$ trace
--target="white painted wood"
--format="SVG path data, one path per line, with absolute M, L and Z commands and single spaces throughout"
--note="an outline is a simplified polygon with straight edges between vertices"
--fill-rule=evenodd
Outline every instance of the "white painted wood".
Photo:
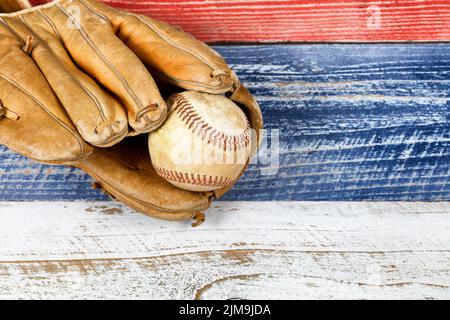
M 166 299 L 171 298 L 220 298 L 318 299 L 329 298 L 450 298 L 450 203 L 324 202 L 217 202 L 208 214 L 206 223 L 198 228 L 191 228 L 188 223 L 158 221 L 135 213 L 120 204 L 112 202 L 92 202 L 0 203 L 0 298 L 140 298 Z

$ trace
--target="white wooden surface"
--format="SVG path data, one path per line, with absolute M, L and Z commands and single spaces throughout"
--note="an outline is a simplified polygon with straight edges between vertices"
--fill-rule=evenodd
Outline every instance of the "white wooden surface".
M 155 220 L 135 213 L 117 203 L 109 202 L 0 203 L 0 298 L 58 298 L 62 299 L 107 298 L 153 298 L 157 299 L 178 298 L 194 299 L 261 298 L 266 299 L 383 298 L 450 298 L 450 203 L 267 202 L 218 202 L 209 213 L 206 223 L 198 228 L 191 228 L 188 223 L 173 223 Z

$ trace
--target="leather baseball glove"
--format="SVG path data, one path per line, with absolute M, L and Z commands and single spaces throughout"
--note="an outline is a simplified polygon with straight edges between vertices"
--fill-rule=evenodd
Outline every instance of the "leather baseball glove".
M 95 185 L 136 210 L 155 217 L 172 220 L 198 219 L 197 225 L 205 219 L 203 213 L 209 206 L 212 199 L 220 197 L 230 187 L 214 192 L 200 193 L 181 190 L 171 185 L 156 174 L 150 162 L 146 135 L 132 138 L 124 138 L 150 132 L 160 126 L 166 118 L 167 109 L 163 96 L 179 91 L 192 90 L 216 94 L 225 94 L 240 105 L 246 113 L 252 127 L 258 131 L 262 126 L 262 116 L 258 104 L 219 54 L 205 44 L 171 25 L 146 17 L 116 10 L 94 0 L 58 0 L 48 4 L 8 14 L 0 14 L 0 143 L 21 154 L 43 163 L 71 165 L 83 169 L 97 181 Z M 2 12 L 11 12 L 24 5 L 23 1 L 8 0 L 0 5 Z

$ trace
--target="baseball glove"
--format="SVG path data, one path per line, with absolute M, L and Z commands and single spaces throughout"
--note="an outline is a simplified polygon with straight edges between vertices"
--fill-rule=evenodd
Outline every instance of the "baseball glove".
M 155 217 L 172 220 L 198 219 L 197 225 L 204 220 L 203 212 L 209 207 L 211 200 L 224 194 L 231 186 L 215 192 L 200 193 L 180 190 L 158 176 L 153 169 L 150 161 L 146 136 L 123 139 L 152 131 L 160 126 L 166 118 L 167 109 L 163 96 L 179 91 L 192 90 L 216 94 L 225 94 L 240 105 L 246 113 L 252 127 L 258 132 L 262 127 L 262 115 L 257 103 L 219 54 L 209 47 L 176 27 L 147 17 L 119 11 L 94 0 L 58 0 L 48 4 L 8 14 L 0 14 L 0 120 L 0 143 L 21 154 L 43 163 L 71 165 L 83 169 L 97 181 L 95 185 L 136 210 Z M 3 11 L 10 12 L 18 7 L 10 0 L 0 7 Z

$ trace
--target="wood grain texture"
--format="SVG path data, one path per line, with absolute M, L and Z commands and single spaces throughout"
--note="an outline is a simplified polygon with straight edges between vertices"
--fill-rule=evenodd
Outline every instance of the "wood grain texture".
M 155 220 L 134 213 L 118 203 L 104 202 L 73 202 L 57 203 L 41 202 L 37 203 L 0 203 L 0 298 L 45 298 L 84 299 L 88 298 L 223 299 L 233 298 L 254 299 L 323 299 L 330 298 L 381 299 L 450 298 L 450 203 L 430 203 L 260 202 L 257 207 L 251 202 L 222 202 L 214 205 L 205 224 L 198 228 L 191 228 L 188 223 L 173 223 Z
M 450 3 L 446 0 L 406 0 L 390 1 L 386 0 L 376 1 L 334 0 L 321 1 L 317 0 L 211 0 L 207 1 L 185 0 L 150 1 L 145 0 L 103 0 L 109 5 L 170 22 L 183 28 L 203 41 L 212 42 L 231 41 L 235 42 L 314 41 L 324 42 L 347 41 L 365 42 L 372 41 L 450 41 Z M 34 4 L 49 2 L 45 0 L 33 0 Z
M 342 45 L 216 46 L 227 59 L 261 104 L 267 129 L 280 129 L 279 170 L 272 175 L 264 175 L 260 168 L 267 166 L 260 162 L 252 166 L 233 190 L 225 196 L 227 200 L 450 200 L 450 44 L 392 45 Z M 1 147 L 0 164 L 0 201 L 56 200 L 106 200 L 104 196 L 90 186 L 91 179 L 76 169 L 38 165 Z

